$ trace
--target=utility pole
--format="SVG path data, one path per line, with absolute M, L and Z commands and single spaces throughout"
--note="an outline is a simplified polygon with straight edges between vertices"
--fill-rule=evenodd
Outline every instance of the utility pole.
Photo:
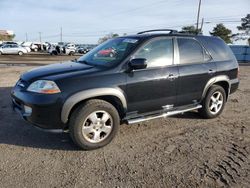
M 202 18 L 201 26 L 200 29 L 201 34 L 202 33 L 204 21 L 204 18 Z
M 39 32 L 39 37 L 40 43 L 42 41 L 41 38 L 41 32 Z
M 197 33 L 198 35 L 199 24 L 200 10 L 201 4 L 201 0 L 199 0 L 198 11 L 197 16 L 197 20 L 196 27 Z
M 26 43 L 28 40 L 28 35 L 26 31 L 25 35 L 26 39 Z
M 60 42 L 62 42 L 62 26 L 60 29 Z

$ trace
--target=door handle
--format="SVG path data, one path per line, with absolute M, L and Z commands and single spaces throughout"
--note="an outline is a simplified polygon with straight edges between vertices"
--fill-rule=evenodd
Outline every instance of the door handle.
M 172 81 L 178 78 L 178 75 L 171 74 L 170 73 L 167 77 L 168 80 Z
M 214 74 L 216 71 L 212 69 L 211 68 L 208 72 L 208 74 Z

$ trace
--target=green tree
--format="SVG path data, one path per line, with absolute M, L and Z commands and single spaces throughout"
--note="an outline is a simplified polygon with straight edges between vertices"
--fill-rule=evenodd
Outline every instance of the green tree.
M 15 34 L 13 35 L 1 35 L 0 33 L 0 41 L 11 41 L 15 38 Z
M 114 38 L 120 36 L 116 33 L 110 33 L 101 38 L 99 38 L 98 43 L 100 44 L 112 38 Z
M 242 25 L 237 27 L 239 31 L 240 30 L 243 31 L 247 34 L 249 34 L 250 32 L 250 14 L 247 14 L 247 16 L 241 19 L 242 23 L 240 24 Z
M 195 26 L 185 26 L 181 28 L 183 29 L 179 32 L 182 33 L 195 34 L 200 33 L 200 29 L 197 30 Z
M 213 29 L 213 31 L 209 33 L 213 36 L 217 36 L 221 38 L 227 43 L 232 43 L 231 36 L 232 38 L 232 31 L 224 26 L 223 24 L 217 24 Z
M 250 46 L 250 14 L 247 14 L 246 17 L 242 18 L 241 21 L 242 22 L 240 26 L 237 27 L 237 29 L 244 32 L 245 33 L 239 34 L 236 35 L 238 36 L 242 36 L 242 39 L 244 39 L 244 37 L 247 37 L 248 43 Z

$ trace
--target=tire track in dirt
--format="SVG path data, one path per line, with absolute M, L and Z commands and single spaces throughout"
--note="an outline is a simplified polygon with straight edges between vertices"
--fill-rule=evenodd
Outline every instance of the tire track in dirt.
M 222 186 L 230 187 L 236 185 L 238 182 L 239 184 L 238 179 L 243 176 L 247 175 L 245 171 L 247 169 L 249 169 L 250 160 L 249 157 L 249 151 L 247 150 L 247 146 L 241 146 L 237 144 L 234 143 L 233 142 L 229 148 L 227 148 L 227 155 L 225 156 L 218 162 L 214 165 L 210 166 L 208 164 L 204 164 L 204 169 L 207 173 L 206 172 L 205 177 L 207 177 L 208 181 L 216 182 L 217 185 Z

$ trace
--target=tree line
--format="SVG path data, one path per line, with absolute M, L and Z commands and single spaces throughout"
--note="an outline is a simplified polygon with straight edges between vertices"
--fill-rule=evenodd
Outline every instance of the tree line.
M 250 44 L 250 14 L 247 14 L 247 16 L 241 19 L 241 25 L 236 28 L 240 31 L 242 32 L 238 33 L 234 33 L 234 35 L 231 30 L 225 27 L 224 24 L 220 23 L 216 25 L 210 33 L 210 35 L 219 37 L 222 39 L 228 44 L 232 43 L 234 41 L 245 39 L 247 38 L 249 46 Z M 202 34 L 202 30 L 201 29 L 197 29 L 195 26 L 191 25 L 189 26 L 184 26 L 180 32 L 180 33 L 195 34 Z M 120 36 L 116 33 L 111 33 L 107 35 L 104 35 L 106 36 L 100 38 L 98 41 L 99 44 L 109 39 L 114 38 Z

